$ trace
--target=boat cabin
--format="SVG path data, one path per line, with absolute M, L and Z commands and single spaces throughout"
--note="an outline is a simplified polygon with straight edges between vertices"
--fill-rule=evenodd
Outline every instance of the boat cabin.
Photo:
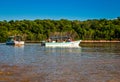
M 71 38 L 67 36 L 53 36 L 49 38 L 48 41 L 49 42 L 71 42 Z

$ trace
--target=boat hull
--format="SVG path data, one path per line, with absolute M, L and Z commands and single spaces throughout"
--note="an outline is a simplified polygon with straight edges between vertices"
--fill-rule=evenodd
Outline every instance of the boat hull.
M 24 41 L 8 41 L 7 40 L 6 45 L 24 45 Z
M 77 41 L 67 42 L 46 42 L 45 45 L 47 47 L 79 47 L 79 45 L 81 41 L 81 40 Z

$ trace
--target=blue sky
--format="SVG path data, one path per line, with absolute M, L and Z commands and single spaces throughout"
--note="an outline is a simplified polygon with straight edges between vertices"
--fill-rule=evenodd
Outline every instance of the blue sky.
M 80 20 L 95 19 L 99 19 L 104 18 L 109 19 L 113 19 L 119 16 L 120 16 L 120 0 L 1 0 L 0 3 L 0 20 L 21 20 L 25 19 L 29 20 L 42 19 L 52 19 L 57 20 L 61 19 L 76 20 Z

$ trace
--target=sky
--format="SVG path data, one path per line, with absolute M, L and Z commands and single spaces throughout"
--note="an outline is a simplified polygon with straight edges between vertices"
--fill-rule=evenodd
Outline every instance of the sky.
M 75 20 L 80 20 L 97 19 L 104 19 L 102 18 L 109 19 L 114 19 L 118 17 L 120 17 L 120 0 L 0 0 L 0 20 L 22 20 L 26 19 L 27 20 L 44 19 L 58 20 L 62 19 Z

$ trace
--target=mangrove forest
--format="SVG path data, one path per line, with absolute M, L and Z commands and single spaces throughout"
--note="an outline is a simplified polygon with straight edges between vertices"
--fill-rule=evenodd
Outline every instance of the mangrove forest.
M 92 19 L 83 21 L 77 20 L 69 20 L 65 19 L 57 20 L 46 19 L 26 20 L 15 20 L 5 21 L 7 20 L 0 21 L 0 42 L 5 42 L 9 36 L 17 35 L 21 35 L 25 41 L 40 41 L 48 39 L 50 36 L 55 35 L 57 36 L 58 35 L 70 36 L 75 39 L 90 40 L 120 40 L 120 17 L 115 18 L 117 19 L 110 19 L 112 20 L 104 19 Z

